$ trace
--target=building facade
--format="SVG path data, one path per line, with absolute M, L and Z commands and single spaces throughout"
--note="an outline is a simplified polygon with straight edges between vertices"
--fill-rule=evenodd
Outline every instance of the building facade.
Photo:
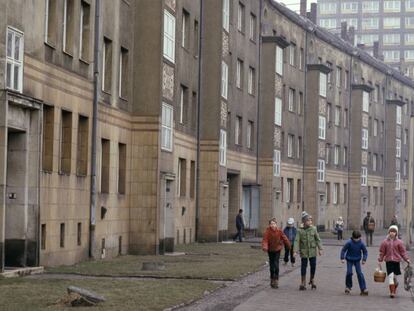
M 124 254 L 161 254 L 174 251 L 175 245 L 204 241 L 222 241 L 230 238 L 235 231 L 235 215 L 243 208 L 247 234 L 261 235 L 271 217 L 277 217 L 282 227 L 290 216 L 299 221 L 302 210 L 310 211 L 321 230 L 331 229 L 336 218 L 343 215 L 348 228 L 359 228 L 365 211 L 372 211 L 380 226 L 387 226 L 393 214 L 399 215 L 404 227 L 411 225 L 410 148 L 413 82 L 393 69 L 273 1 L 219 0 L 204 1 L 182 0 L 148 1 L 38 0 L 23 4 L 22 0 L 0 1 L 0 31 L 4 40 L 0 40 L 1 101 L 0 106 L 0 267 L 71 264 L 88 258 L 105 259 Z
M 414 75 L 414 2 L 409 0 L 381 0 L 377 1 L 359 0 L 348 1 L 328 0 L 318 0 L 317 14 L 318 20 L 318 25 L 328 29 L 333 32 L 340 33 L 341 22 L 347 22 L 347 25 L 355 28 L 355 44 L 359 44 L 365 48 L 371 55 L 374 55 L 374 42 L 378 40 L 380 49 L 380 55 L 386 63 L 399 70 L 413 79 Z

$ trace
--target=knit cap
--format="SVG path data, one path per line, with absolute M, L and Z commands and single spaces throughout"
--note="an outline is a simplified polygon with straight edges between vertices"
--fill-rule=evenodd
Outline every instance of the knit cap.
M 394 232 L 398 233 L 398 227 L 395 225 L 391 225 L 388 230 L 388 234 L 390 231 L 396 231 Z
M 302 221 L 304 223 L 309 219 L 310 215 L 305 211 L 303 211 L 301 215 Z

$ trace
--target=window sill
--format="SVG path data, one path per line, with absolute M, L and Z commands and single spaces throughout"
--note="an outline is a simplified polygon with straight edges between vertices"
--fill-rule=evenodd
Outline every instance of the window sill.
M 161 151 L 168 153 L 173 153 L 173 149 L 169 150 L 171 149 L 166 149 L 162 147 L 161 146 Z
M 47 170 L 43 169 L 42 172 L 46 174 L 51 174 L 54 172 L 51 170 Z
M 62 49 L 63 54 L 73 59 L 74 58 L 73 54 L 70 53 L 70 52 L 63 50 Z
M 128 99 L 124 97 L 120 96 L 119 95 L 119 99 L 123 101 L 128 102 Z
M 79 178 L 83 178 L 87 177 L 87 174 L 78 174 L 77 172 L 76 176 Z
M 255 39 L 251 39 L 250 37 L 249 41 L 253 44 L 257 44 L 256 43 Z
M 53 43 L 45 41 L 44 44 L 54 50 L 56 49 L 56 47 Z
M 111 91 L 104 90 L 102 89 L 101 91 L 102 93 L 107 95 L 109 96 L 113 95 L 109 92 Z
M 60 171 L 59 170 L 58 175 L 63 176 L 69 176 L 72 175 L 68 172 L 64 172 Z
M 79 60 L 80 62 L 86 64 L 86 65 L 90 65 L 90 62 L 80 57 Z

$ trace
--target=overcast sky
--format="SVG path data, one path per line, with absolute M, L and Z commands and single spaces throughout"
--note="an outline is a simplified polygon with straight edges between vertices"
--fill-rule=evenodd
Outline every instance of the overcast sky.
M 299 12 L 300 6 L 300 0 L 275 0 L 281 3 L 283 3 L 292 10 Z M 317 1 L 309 0 L 307 2 L 308 10 L 310 10 L 310 3 L 315 2 Z

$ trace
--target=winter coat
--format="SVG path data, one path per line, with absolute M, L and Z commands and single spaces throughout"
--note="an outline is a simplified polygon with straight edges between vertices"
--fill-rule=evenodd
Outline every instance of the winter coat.
M 401 239 L 395 238 L 397 239 L 391 239 L 390 237 L 386 237 L 388 238 L 386 239 L 381 243 L 380 248 L 378 260 L 380 262 L 384 261 L 389 262 L 389 261 L 400 262 L 403 260 L 408 261 L 409 259 L 407 252 L 403 243 Z
M 244 222 L 243 218 L 241 214 L 238 214 L 236 217 L 236 228 L 239 230 L 244 229 Z
M 294 243 L 294 251 L 299 253 L 302 258 L 311 258 L 317 256 L 317 249 L 322 251 L 322 246 L 321 241 L 319 235 L 315 226 L 311 226 L 307 228 L 300 228 L 297 233 Z
M 339 221 L 339 219 L 336 223 L 335 228 L 337 231 L 343 231 L 344 226 L 344 222 L 343 221 Z
M 293 226 L 291 227 L 286 226 L 283 231 L 283 232 L 289 240 L 292 245 L 294 241 L 297 233 L 297 229 L 294 227 Z
M 264 234 L 262 242 L 262 249 L 265 251 L 271 252 L 275 252 L 279 251 L 285 246 L 289 247 L 290 249 L 291 245 L 288 239 L 284 233 L 279 229 L 277 227 L 274 231 L 271 227 L 268 227 Z
M 372 223 L 375 224 L 375 221 L 373 217 L 371 216 L 366 216 L 363 221 L 363 228 L 366 233 L 375 231 L 373 230 L 369 230 L 368 227 L 368 223 Z
M 365 244 L 360 240 L 356 241 L 352 239 L 349 239 L 343 247 L 341 251 L 341 255 L 340 256 L 341 260 L 345 259 L 351 261 L 360 261 L 362 256 L 362 260 L 366 262 L 368 254 Z

